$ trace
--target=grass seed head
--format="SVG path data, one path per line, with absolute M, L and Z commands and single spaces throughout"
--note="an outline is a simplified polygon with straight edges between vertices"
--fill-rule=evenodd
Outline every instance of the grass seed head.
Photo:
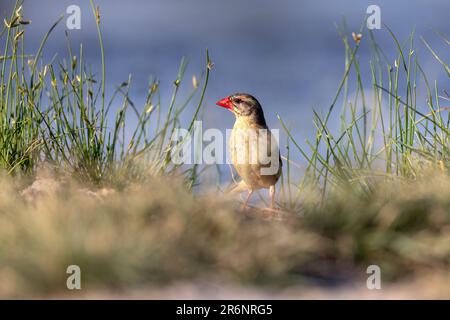
M 149 104 L 147 108 L 146 107 L 146 112 L 147 114 L 151 113 L 154 108 L 154 105 L 153 104 Z
M 158 82 L 157 84 L 156 82 L 152 84 L 150 88 L 150 93 L 152 94 L 156 92 L 158 88 Z
M 76 70 L 75 69 L 77 65 L 77 58 L 78 57 L 74 56 L 72 58 L 72 65 L 71 63 L 72 70 Z
M 362 38 L 362 34 L 358 33 L 360 34 L 356 34 L 355 32 L 352 32 L 352 36 L 353 40 L 357 43 L 355 44 L 359 44 Z
M 24 30 L 21 30 L 20 32 L 16 34 L 14 38 L 14 42 L 17 42 L 20 38 L 21 37 L 23 36 L 24 32 Z
M 199 85 L 197 77 L 194 75 L 192 78 L 192 84 L 195 89 L 197 89 Z
M 101 16 L 100 14 L 100 10 L 99 6 L 97 6 L 95 12 L 96 21 L 97 25 L 99 25 L 101 20 L 100 21 Z

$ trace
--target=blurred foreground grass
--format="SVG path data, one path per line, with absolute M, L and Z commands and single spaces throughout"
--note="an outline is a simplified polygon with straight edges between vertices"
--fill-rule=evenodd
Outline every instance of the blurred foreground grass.
M 447 273 L 450 263 L 450 178 L 445 174 L 430 174 L 414 182 L 380 183 L 370 197 L 363 197 L 348 190 L 335 191 L 324 202 L 319 195 L 312 192 L 306 196 L 302 215 L 283 213 L 270 217 L 262 211 L 239 212 L 231 200 L 211 194 L 196 198 L 179 183 L 153 178 L 142 184 L 130 186 L 121 191 L 103 189 L 91 191 L 67 179 L 40 178 L 36 184 L 44 184 L 40 189 L 21 191 L 22 187 L 7 177 L 2 178 L 0 196 L 0 297 L 26 297 L 69 294 L 66 288 L 66 270 L 69 265 L 78 265 L 82 271 L 82 293 L 90 295 L 98 291 L 118 292 L 184 281 L 219 279 L 229 284 L 274 286 L 281 287 L 297 284 L 317 284 L 334 285 L 344 282 L 365 281 L 367 265 L 376 264 L 381 267 L 383 284 L 425 273 Z

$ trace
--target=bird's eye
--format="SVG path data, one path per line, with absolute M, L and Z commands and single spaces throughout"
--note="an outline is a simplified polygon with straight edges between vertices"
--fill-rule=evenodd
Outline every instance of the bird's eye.
M 233 101 L 237 104 L 239 104 L 243 101 L 241 99 L 237 98 Z

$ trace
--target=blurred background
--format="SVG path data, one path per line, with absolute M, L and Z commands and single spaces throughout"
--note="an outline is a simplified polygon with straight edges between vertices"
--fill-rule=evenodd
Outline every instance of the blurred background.
M 215 64 L 207 96 L 207 105 L 212 107 L 205 112 L 205 126 L 228 128 L 232 126 L 234 120 L 213 104 L 218 99 L 238 91 L 251 93 L 258 97 L 265 109 L 269 124 L 277 128 L 276 111 L 301 134 L 306 135 L 312 128 L 311 109 L 326 110 L 330 104 L 344 71 L 344 47 L 335 27 L 345 18 L 349 32 L 359 30 L 369 5 L 374 4 L 380 6 L 382 23 L 390 27 L 401 42 L 406 41 L 409 34 L 415 29 L 417 36 L 423 36 L 437 51 L 445 45 L 442 40 L 434 34 L 432 28 L 446 34 L 450 29 L 450 2 L 446 0 L 353 1 L 311 0 L 302 1 L 290 0 L 230 0 L 226 1 L 214 0 L 133 0 L 129 1 L 113 0 L 97 0 L 101 12 L 106 52 L 107 76 L 107 86 L 110 92 L 131 74 L 133 78 L 132 97 L 138 106 L 142 105 L 148 86 L 149 75 L 153 75 L 161 79 L 162 100 L 167 104 L 181 57 L 186 57 L 190 62 L 186 76 L 189 81 L 193 74 L 199 76 L 204 66 L 205 48 L 209 48 L 211 57 Z M 81 7 L 81 29 L 69 32 L 75 50 L 82 41 L 86 60 L 93 64 L 94 70 L 99 68 L 99 49 L 95 24 L 89 2 L 85 0 L 45 0 L 33 1 L 25 0 L 24 15 L 33 21 L 27 38 L 30 51 L 37 48 L 44 34 L 69 5 L 75 4 Z M 50 59 L 56 51 L 61 58 L 67 58 L 67 45 L 64 33 L 66 27 L 64 19 L 51 36 L 45 50 Z M 438 62 L 426 50 L 417 38 L 418 47 L 425 50 L 418 53 L 423 67 L 433 79 L 443 80 L 447 78 Z M 395 60 L 395 45 L 384 25 L 373 33 L 390 60 Z M 370 58 L 369 44 L 363 41 L 359 54 L 363 61 Z M 9 12 L 15 0 L 5 0 L 0 5 L 1 14 Z M 370 67 L 362 62 L 362 67 L 368 71 Z

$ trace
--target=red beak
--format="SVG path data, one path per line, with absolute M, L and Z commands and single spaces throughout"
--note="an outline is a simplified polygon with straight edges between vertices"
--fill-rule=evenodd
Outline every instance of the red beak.
M 226 97 L 216 102 L 217 105 L 228 109 L 233 110 L 233 105 L 230 99 L 230 97 Z

